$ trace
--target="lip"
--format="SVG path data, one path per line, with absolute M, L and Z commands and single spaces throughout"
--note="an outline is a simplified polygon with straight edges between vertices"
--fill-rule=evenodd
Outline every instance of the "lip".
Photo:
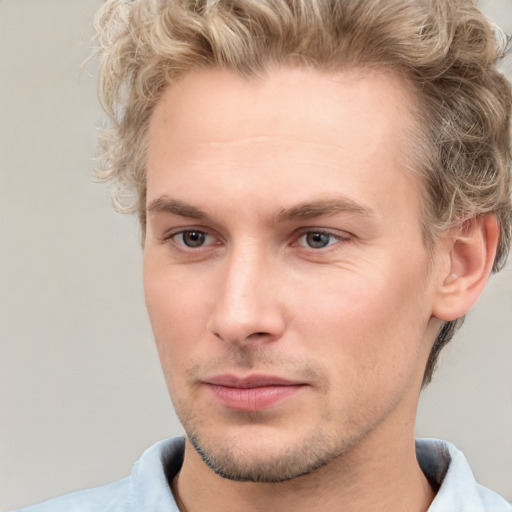
M 302 390 L 307 385 L 302 382 L 298 382 L 272 375 L 255 374 L 247 376 L 241 377 L 229 374 L 223 374 L 206 379 L 205 383 L 214 399 L 221 405 L 230 409 L 242 411 L 257 411 L 271 408 L 290 398 Z

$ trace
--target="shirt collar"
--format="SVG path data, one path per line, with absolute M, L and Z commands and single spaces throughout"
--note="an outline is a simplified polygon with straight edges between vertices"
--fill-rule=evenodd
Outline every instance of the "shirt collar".
M 512 512 L 512 506 L 494 492 L 477 484 L 467 461 L 463 454 L 451 443 L 435 439 L 421 439 L 416 441 L 416 453 L 418 462 L 425 475 L 438 489 L 437 494 L 427 512 L 490 512 Z
M 422 470 L 434 487 L 438 487 L 438 492 L 428 511 L 429 512 L 500 512 L 512 512 L 512 506 L 492 491 L 477 484 L 467 461 L 462 453 L 450 443 L 434 439 L 421 439 L 416 441 L 416 453 L 418 462 Z M 130 480 L 130 494 L 128 498 L 131 512 L 149 511 L 168 512 L 179 512 L 170 487 L 170 483 L 181 467 L 184 454 L 184 438 L 174 438 L 159 442 L 144 453 L 133 468 Z

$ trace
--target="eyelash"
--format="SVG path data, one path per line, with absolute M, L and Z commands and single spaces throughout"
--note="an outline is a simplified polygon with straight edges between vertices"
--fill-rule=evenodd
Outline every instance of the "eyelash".
M 309 229 L 299 234 L 296 244 L 307 249 L 312 251 L 317 252 L 323 249 L 329 250 L 327 249 L 339 242 L 343 242 L 348 240 L 348 236 L 344 236 L 328 231 L 319 229 L 317 230 L 313 229 Z M 335 241 L 322 247 L 312 247 L 307 244 L 302 245 L 299 241 L 303 238 L 307 237 L 309 235 L 319 235 L 323 237 L 328 237 L 332 240 Z
M 291 246 L 299 246 L 309 251 L 318 252 L 324 249 L 329 250 L 328 248 L 337 243 L 347 241 L 349 237 L 345 236 L 321 229 L 310 229 L 299 233 L 294 240 Z M 204 239 L 215 237 L 203 229 L 188 228 L 172 233 L 164 238 L 162 242 L 173 241 L 181 250 L 192 251 L 218 244 L 206 244 L 202 243 L 196 246 L 192 245 L 187 245 L 183 240 L 183 236 L 187 234 L 194 234 L 198 235 Z M 321 247 L 312 247 L 307 242 L 303 244 L 299 241 L 309 235 L 324 237 L 329 237 L 328 243 Z M 176 240 L 180 237 L 182 237 L 182 241 L 180 242 Z
M 187 228 L 189 229 L 183 229 L 179 231 L 171 233 L 163 239 L 163 242 L 172 241 L 181 248 L 185 250 L 192 250 L 199 249 L 205 247 L 205 245 L 193 246 L 188 245 L 183 242 L 181 243 L 176 240 L 177 238 L 182 237 L 186 234 L 192 234 L 192 233 L 200 235 L 206 238 L 207 237 L 215 238 L 215 237 L 203 229 Z

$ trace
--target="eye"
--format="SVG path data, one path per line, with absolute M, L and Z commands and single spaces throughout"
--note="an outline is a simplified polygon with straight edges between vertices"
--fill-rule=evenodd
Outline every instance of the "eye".
M 327 247 L 336 243 L 343 239 L 341 237 L 328 232 L 316 231 L 310 231 L 300 236 L 298 241 L 299 245 L 313 249 L 321 249 Z
M 197 230 L 184 230 L 172 236 L 173 240 L 177 242 L 178 244 L 183 245 L 189 248 L 196 248 L 211 244 L 214 238 L 203 231 Z

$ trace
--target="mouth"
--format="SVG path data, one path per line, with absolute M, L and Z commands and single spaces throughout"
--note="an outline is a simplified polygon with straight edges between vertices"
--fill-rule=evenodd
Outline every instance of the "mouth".
M 290 380 L 277 376 L 257 374 L 241 377 L 228 374 L 223 374 L 206 379 L 205 383 L 215 401 L 224 407 L 231 409 L 248 412 L 269 409 L 294 396 L 308 386 L 304 383 Z

